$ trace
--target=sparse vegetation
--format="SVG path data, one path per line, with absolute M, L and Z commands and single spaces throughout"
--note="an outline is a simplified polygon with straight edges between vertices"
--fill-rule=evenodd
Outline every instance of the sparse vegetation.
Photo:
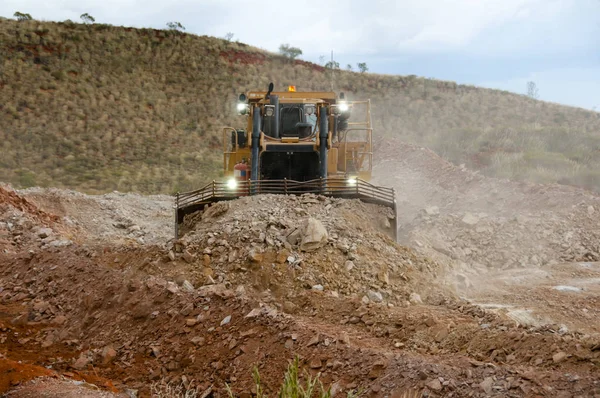
M 152 398 L 196 398 L 200 396 L 197 388 L 188 388 L 187 384 L 182 382 L 176 383 L 172 382 L 168 382 L 162 379 L 160 381 L 152 383 L 150 387 L 150 394 Z
M 233 39 L 234 35 L 234 33 L 232 32 L 228 32 L 227 34 L 226 32 L 225 38 L 224 36 L 225 40 L 230 41 Z
M 245 120 L 235 113 L 236 93 L 266 87 L 272 80 L 278 89 L 294 84 L 299 91 L 331 89 L 331 74 L 323 66 L 298 60 L 294 62 L 243 44 L 214 38 L 180 34 L 169 30 L 135 29 L 96 24 L 91 25 L 41 22 L 34 24 L 0 20 L 1 81 L 0 85 L 0 180 L 20 186 L 35 185 L 69 188 L 95 193 L 117 190 L 150 193 L 168 193 L 193 189 L 222 175 L 222 126 L 242 126 Z M 488 175 L 533 181 L 570 183 L 600 191 L 600 115 L 595 112 L 532 100 L 523 95 L 428 79 L 424 98 L 424 79 L 414 76 L 384 76 L 371 73 L 354 73 L 341 70 L 335 72 L 334 89 L 345 92 L 349 100 L 372 98 L 374 137 L 397 137 L 405 141 L 430 147 L 457 164 L 463 163 Z
M 364 73 L 368 71 L 369 70 L 367 64 L 363 62 L 364 63 L 357 63 L 358 70 L 362 73 Z
M 279 391 L 278 397 L 283 398 L 310 398 L 314 397 L 321 398 L 332 398 L 331 388 L 325 389 L 320 379 L 320 373 L 313 377 L 307 372 L 304 373 L 305 384 L 303 385 L 299 372 L 300 366 L 299 356 L 297 356 L 289 365 L 284 377 L 284 379 Z M 253 379 L 255 383 L 256 398 L 266 398 L 263 387 L 261 383 L 260 375 L 256 366 L 253 370 Z M 349 392 L 346 398 L 356 398 L 360 396 L 360 393 L 353 392 Z M 236 398 L 230 387 L 226 385 L 227 390 L 230 398 Z
M 281 44 L 279 48 L 279 53 L 284 56 L 291 59 L 295 59 L 299 56 L 302 55 L 302 50 L 296 47 L 292 47 L 288 44 Z

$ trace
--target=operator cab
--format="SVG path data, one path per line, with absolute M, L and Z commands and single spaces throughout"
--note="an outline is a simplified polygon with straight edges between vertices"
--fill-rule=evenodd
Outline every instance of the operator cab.
M 315 104 L 292 103 L 284 103 L 279 105 L 279 130 L 280 137 L 297 137 L 301 139 L 308 138 L 316 133 L 317 125 L 317 117 L 315 113 Z M 262 131 L 268 136 L 274 137 L 274 123 L 276 123 L 275 117 L 266 115 L 263 119 Z

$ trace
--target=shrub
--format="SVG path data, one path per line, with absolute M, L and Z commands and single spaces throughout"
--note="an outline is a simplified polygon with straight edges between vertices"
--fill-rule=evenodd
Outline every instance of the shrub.
M 84 23 L 88 23 L 92 24 L 95 22 L 95 18 L 88 14 L 89 13 L 85 13 L 80 16 L 81 19 Z
M 179 22 L 169 22 L 166 24 L 169 30 L 182 31 L 186 30 L 185 29 L 185 27 Z
M 357 63 L 357 66 L 360 72 L 363 73 L 367 72 L 369 70 L 367 64 L 363 62 L 361 63 Z
M 291 59 L 295 59 L 300 55 L 302 55 L 302 50 L 296 47 L 292 47 L 288 44 L 281 44 L 279 48 L 279 53 L 284 56 Z
M 539 96 L 539 91 L 535 82 L 531 81 L 530 81 L 528 82 L 527 83 L 527 96 L 533 99 L 537 99 Z
M 32 20 L 32 16 L 30 14 L 26 13 L 22 13 L 17 11 L 17 12 L 14 13 L 14 17 L 19 21 L 23 21 Z

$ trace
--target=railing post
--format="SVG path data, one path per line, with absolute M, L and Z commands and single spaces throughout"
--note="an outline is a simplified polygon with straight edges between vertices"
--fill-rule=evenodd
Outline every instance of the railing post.
M 392 199 L 393 203 L 394 221 L 392 225 L 393 229 L 393 236 L 396 243 L 398 243 L 398 220 L 397 207 L 397 203 L 395 197 L 395 190 L 396 189 L 392 188 Z
M 180 193 L 178 192 L 176 193 L 175 204 L 175 212 L 174 210 L 175 216 L 175 222 L 174 227 L 175 239 L 176 241 L 179 237 L 179 222 L 178 218 L 179 200 Z
M 323 178 L 320 178 L 320 190 L 322 195 L 327 195 L 329 194 L 328 190 L 328 186 L 327 181 L 328 181 L 327 177 Z
M 285 195 L 289 194 L 287 192 L 287 178 L 284 178 L 284 193 Z
M 213 180 L 212 183 L 212 196 L 214 199 L 215 195 L 215 180 Z

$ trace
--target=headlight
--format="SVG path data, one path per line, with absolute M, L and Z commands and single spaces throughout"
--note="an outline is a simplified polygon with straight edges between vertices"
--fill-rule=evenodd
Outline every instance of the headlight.
M 353 177 L 347 179 L 347 184 L 350 186 L 355 186 L 357 183 L 357 179 Z
M 341 112 L 345 112 L 348 111 L 349 107 L 347 103 L 346 102 L 342 102 L 340 103 L 339 103 L 338 107 Z
M 232 178 L 227 181 L 227 188 L 231 190 L 233 190 L 237 188 L 237 181 L 233 178 Z
M 237 110 L 239 115 L 246 115 L 248 112 L 248 104 L 239 102 L 237 105 Z

